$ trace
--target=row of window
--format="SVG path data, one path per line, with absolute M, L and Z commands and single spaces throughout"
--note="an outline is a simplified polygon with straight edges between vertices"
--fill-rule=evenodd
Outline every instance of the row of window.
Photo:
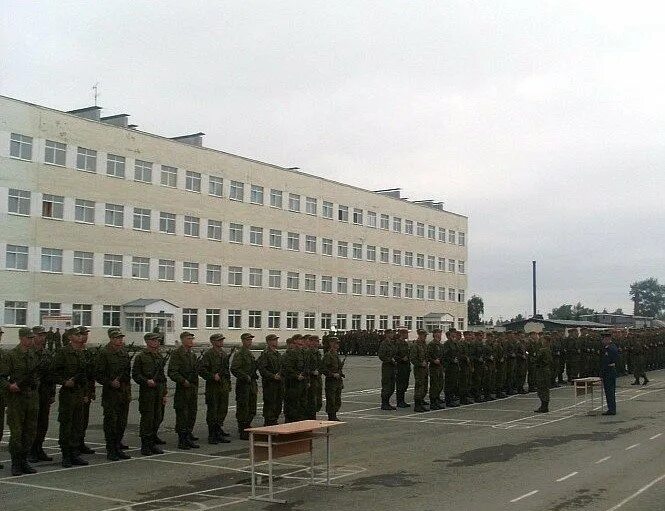
M 391 219 L 390 215 L 337 204 L 337 215 L 332 202 L 275 189 L 266 190 L 263 186 L 250 184 L 248 198 L 245 183 L 231 179 L 228 186 L 228 199 L 243 202 L 248 199 L 250 203 L 282 209 L 298 213 L 302 212 L 327 219 L 336 217 L 338 221 L 401 233 L 418 236 L 462 246 L 466 244 L 465 233 L 395 216 Z M 26 160 L 32 160 L 33 139 L 29 136 L 13 133 L 10 137 L 10 157 Z M 66 144 L 46 139 L 44 163 L 61 166 L 66 166 L 67 148 Z M 76 168 L 81 171 L 97 173 L 97 151 L 77 146 Z M 118 155 L 106 154 L 106 175 L 120 179 L 126 177 L 127 158 Z M 133 181 L 152 184 L 154 180 L 153 171 L 158 166 L 152 162 L 135 159 Z M 178 168 L 161 164 L 159 168 L 159 184 L 172 188 L 178 188 Z M 184 190 L 201 193 L 203 180 L 201 172 L 186 171 L 184 177 Z M 208 195 L 216 197 L 224 197 L 224 180 L 221 176 L 207 175 Z
M 244 244 L 246 240 L 252 246 L 264 246 L 266 237 L 270 248 L 289 250 L 331 256 L 335 252 L 337 257 L 385 263 L 450 272 L 466 273 L 465 260 L 449 259 L 446 267 L 446 258 L 400 250 L 383 247 L 338 241 L 335 251 L 333 239 L 273 229 L 230 222 L 228 226 L 228 243 Z M 188 215 L 182 215 L 182 234 L 189 237 L 201 237 L 204 228 L 207 239 L 214 241 L 223 241 L 224 225 L 222 221 L 207 219 L 204 224 L 201 218 Z M 31 192 L 17 189 L 9 189 L 8 211 L 13 214 L 30 215 Z M 42 194 L 42 218 L 64 220 L 65 197 Z M 81 199 L 74 199 L 74 218 L 77 223 L 95 224 L 96 206 L 94 202 Z M 104 221 L 107 226 L 123 228 L 125 224 L 125 206 L 116 204 L 104 203 Z M 143 231 L 150 231 L 153 223 L 153 212 L 149 209 L 134 207 L 131 213 L 133 229 Z M 165 212 L 159 212 L 158 231 L 164 234 L 176 235 L 177 214 Z
M 353 278 L 286 271 L 277 269 L 245 268 L 238 266 L 228 266 L 226 283 L 230 286 L 244 286 L 262 288 L 266 282 L 267 287 L 273 289 L 283 289 L 283 284 L 287 290 L 330 293 L 388 297 L 439 300 L 465 302 L 465 293 L 463 289 L 448 288 L 447 295 L 445 286 L 424 285 L 409 283 L 379 281 L 371 279 Z M 123 277 L 125 263 L 131 265 L 131 278 L 135 279 L 169 281 L 176 281 L 176 260 L 171 260 L 113 254 L 103 254 L 101 261 L 103 268 L 101 274 L 105 277 Z M 222 286 L 223 265 L 185 261 L 181 263 L 182 283 L 199 284 L 203 273 L 205 284 Z M 42 272 L 53 273 L 63 273 L 63 265 L 64 253 L 62 249 L 41 247 L 40 252 L 40 267 Z M 5 267 L 9 270 L 28 270 L 29 246 L 7 245 Z M 95 275 L 95 254 L 91 252 L 73 251 L 72 272 L 77 275 Z M 102 254 L 97 254 L 97 265 Z M 156 274 L 151 272 L 151 265 L 154 272 L 156 264 Z
M 269 311 L 209 308 L 205 309 L 182 308 L 181 328 L 192 329 L 204 328 L 215 329 L 225 328 L 232 329 L 248 328 L 253 329 L 296 329 L 315 330 L 318 323 L 320 330 L 328 330 L 333 326 L 341 330 L 360 330 L 364 328 L 368 330 L 394 328 L 401 326 L 411 330 L 413 326 L 414 316 L 359 314 L 302 312 L 296 311 Z M 28 324 L 28 303 L 23 301 L 4 301 L 4 324 L 9 325 L 24 326 Z M 72 324 L 93 327 L 93 304 L 72 304 Z M 121 305 L 103 305 L 101 313 L 101 327 L 121 326 Z M 40 302 L 39 311 L 39 323 L 46 316 L 57 316 L 62 314 L 62 303 Z M 129 331 L 140 332 L 149 330 L 140 315 L 126 314 L 125 328 Z M 424 327 L 424 317 L 415 317 L 416 329 Z M 464 318 L 458 318 L 458 327 L 464 330 Z M 222 320 L 224 315 L 226 319 L 225 325 Z

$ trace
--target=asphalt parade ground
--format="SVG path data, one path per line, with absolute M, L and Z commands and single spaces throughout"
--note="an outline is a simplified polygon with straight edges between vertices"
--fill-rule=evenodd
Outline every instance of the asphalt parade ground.
M 238 440 L 233 406 L 224 427 L 232 434 L 230 444 L 208 445 L 202 385 L 196 433 L 200 438 L 200 450 L 177 451 L 172 402 L 168 403 L 161 435 L 166 441 L 165 454 L 143 457 L 139 452 L 137 403 L 132 403 L 125 442 L 131 446 L 132 460 L 113 462 L 106 460 L 100 402 L 93 403 L 86 442 L 98 452 L 87 456 L 90 466 L 62 469 L 57 441 L 57 406 L 53 407 L 46 451 L 54 456 L 54 462 L 35 464 L 39 474 L 11 477 L 6 446 L 9 434 L 6 430 L 0 452 L 5 468 L 0 471 L 0 511 L 69 510 L 102 511 L 314 510 L 513 511 L 665 511 L 665 371 L 650 372 L 648 386 L 631 386 L 632 377 L 619 378 L 617 387 L 618 415 L 611 417 L 598 415 L 587 396 L 576 405 L 571 386 L 551 390 L 550 414 L 533 414 L 540 402 L 535 394 L 517 395 L 501 400 L 416 414 L 410 408 L 392 412 L 379 410 L 379 360 L 375 357 L 349 357 L 345 366 L 346 380 L 339 418 L 347 424 L 333 429 L 332 480 L 344 487 L 310 486 L 309 458 L 306 454 L 277 460 L 275 486 L 277 496 L 288 501 L 285 505 L 250 500 L 248 443 Z M 315 442 L 316 481 L 324 478 L 324 448 Z M 259 494 L 267 494 L 266 477 L 259 479 Z M 262 425 L 259 393 L 259 411 L 253 425 Z

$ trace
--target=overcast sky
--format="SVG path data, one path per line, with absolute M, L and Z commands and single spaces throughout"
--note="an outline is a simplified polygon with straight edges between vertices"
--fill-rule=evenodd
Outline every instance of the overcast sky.
M 547 1 L 311 1 L 84 1 L 31 2 L 4 0 L 0 38 L 0 94 L 64 110 L 91 105 L 91 86 L 98 81 L 103 114 L 129 113 L 140 129 L 169 137 L 203 130 L 207 146 L 373 189 L 400 187 L 407 198 L 444 200 L 447 210 L 469 215 L 469 292 L 483 296 L 487 320 L 531 311 L 531 259 L 539 263 L 539 313 L 580 299 L 587 307 L 632 310 L 627 291 L 632 281 L 654 276 L 665 282 L 665 210 L 663 193 L 665 181 L 665 10 L 661 2 Z

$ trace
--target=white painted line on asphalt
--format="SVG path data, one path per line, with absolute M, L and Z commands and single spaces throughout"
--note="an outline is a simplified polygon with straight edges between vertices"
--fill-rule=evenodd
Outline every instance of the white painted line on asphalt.
M 108 497 L 100 495 L 77 491 L 69 489 L 31 484 L 15 481 L 2 480 L 0 483 L 4 484 L 20 486 L 39 489 L 75 494 L 76 495 L 99 499 L 111 501 L 112 502 L 133 504 L 133 501 L 123 499 Z
M 373 410 L 378 410 L 381 408 L 378 406 L 374 406 L 374 407 L 362 409 L 345 411 L 346 412 L 340 412 L 337 414 L 341 415 L 353 413 L 366 411 Z
M 616 505 L 606 511 L 615 511 L 620 508 L 625 504 L 629 502 L 656 484 L 665 479 L 665 474 L 661 475 L 637 491 L 620 502 Z
M 628 450 L 630 450 L 640 445 L 640 443 L 636 443 L 638 444 L 634 444 L 625 448 L 626 452 Z
M 523 499 L 531 496 L 539 492 L 539 490 L 534 490 L 530 492 L 509 501 L 512 503 L 514 503 Z
M 579 473 L 576 471 L 574 471 L 556 480 L 556 482 L 561 482 L 573 477 Z
M 663 433 L 659 433 L 649 438 L 649 440 L 653 440 L 661 436 L 662 434 Z
M 612 458 L 610 457 L 612 456 L 607 456 L 603 458 L 602 458 L 595 462 L 595 464 L 599 464 L 604 462 Z

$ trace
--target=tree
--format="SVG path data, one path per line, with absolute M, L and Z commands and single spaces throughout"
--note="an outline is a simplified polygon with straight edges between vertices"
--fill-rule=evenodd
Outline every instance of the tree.
M 553 309 L 552 312 L 548 313 L 548 319 L 571 320 L 579 320 L 582 315 L 594 314 L 594 309 L 585 307 L 579 301 L 576 305 L 564 304 Z
M 484 303 L 481 297 L 474 294 L 468 301 L 468 321 L 469 325 L 481 325 L 482 323 L 481 317 L 484 313 Z
M 520 312 L 518 315 L 510 319 L 509 322 L 521 321 L 525 319 L 523 315 Z
M 629 293 L 634 304 L 634 315 L 654 317 L 660 315 L 665 307 L 665 285 L 660 285 L 657 279 L 652 277 L 648 279 L 636 282 L 631 284 Z

